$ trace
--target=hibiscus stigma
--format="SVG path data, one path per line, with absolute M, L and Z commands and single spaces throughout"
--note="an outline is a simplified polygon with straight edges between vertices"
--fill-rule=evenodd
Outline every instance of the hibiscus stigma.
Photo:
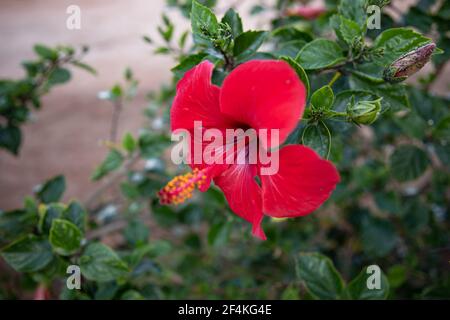
M 204 184 L 207 177 L 202 170 L 196 168 L 191 172 L 177 176 L 167 183 L 167 185 L 161 189 L 158 193 L 159 198 L 161 204 L 165 205 L 172 204 L 177 205 L 182 203 L 191 198 L 195 189 L 195 188 L 199 188 Z

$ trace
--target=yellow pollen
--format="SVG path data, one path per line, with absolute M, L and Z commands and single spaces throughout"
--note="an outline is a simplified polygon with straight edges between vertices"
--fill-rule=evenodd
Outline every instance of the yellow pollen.
M 160 203 L 165 205 L 170 204 L 178 205 L 182 203 L 188 199 L 192 197 L 194 189 L 197 187 L 198 188 L 204 184 L 207 177 L 204 173 L 204 170 L 198 170 L 197 168 L 190 172 L 183 175 L 177 176 L 167 183 L 167 185 L 158 192 Z

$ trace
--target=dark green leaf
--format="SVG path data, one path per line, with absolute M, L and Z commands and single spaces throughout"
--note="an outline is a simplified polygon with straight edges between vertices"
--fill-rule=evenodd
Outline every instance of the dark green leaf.
M 55 50 L 44 45 L 40 44 L 36 44 L 34 47 L 34 51 L 42 58 L 54 61 L 54 60 L 58 59 L 58 52 Z
M 222 23 L 226 23 L 231 27 L 232 33 L 234 38 L 238 37 L 243 31 L 242 21 L 239 15 L 234 9 L 230 8 L 225 14 L 223 18 L 222 19 Z
M 233 54 L 240 59 L 243 59 L 255 53 L 264 41 L 267 34 L 267 32 L 263 31 L 248 31 L 243 33 L 235 39 Z
M 291 67 L 293 67 L 300 79 L 303 83 L 305 86 L 307 97 L 309 96 L 310 90 L 310 85 L 308 77 L 306 73 L 302 67 L 293 59 L 289 57 L 283 56 L 279 58 L 284 61 L 288 62 Z
M 344 56 L 341 48 L 334 42 L 330 40 L 324 39 L 316 39 L 311 42 L 307 43 L 301 50 L 296 58 L 296 61 L 299 62 L 302 67 L 307 70 L 312 70 L 325 68 L 334 66 L 345 61 L 345 57 Z
M 385 275 L 381 270 L 380 287 L 380 289 L 368 289 L 367 281 L 371 274 L 367 272 L 367 267 L 361 271 L 359 275 L 352 280 L 349 284 L 346 290 L 351 299 L 360 300 L 379 300 L 386 299 L 389 293 L 389 284 L 388 280 Z
M 62 212 L 61 218 L 67 220 L 71 222 L 76 226 L 83 232 L 85 231 L 87 219 L 87 214 L 83 207 L 82 207 L 80 203 L 79 203 L 75 201 L 70 203 L 68 207 Z
M 422 175 L 425 171 L 429 165 L 430 161 L 425 151 L 415 146 L 411 145 L 401 145 L 393 153 L 390 158 L 390 163 L 391 171 L 393 175 L 397 180 L 402 181 L 406 181 L 415 179 Z
M 127 275 L 129 270 L 125 262 L 121 260 L 113 250 L 107 246 L 101 243 L 91 243 L 85 250 L 79 261 L 82 274 L 88 279 L 100 282 L 105 282 L 117 279 Z
M 370 216 L 366 216 L 362 224 L 362 239 L 361 239 L 364 251 L 364 253 L 371 257 L 381 257 L 385 256 L 391 252 L 394 248 L 397 243 L 398 239 L 393 226 L 389 221 L 377 218 Z
M 324 122 L 320 121 L 316 124 L 311 124 L 306 127 L 303 132 L 302 137 L 302 144 L 310 147 L 314 150 L 323 158 L 328 158 L 330 153 L 331 145 L 331 134 L 328 128 Z
M 49 180 L 39 187 L 36 193 L 37 198 L 44 203 L 49 204 L 47 203 L 57 202 L 60 200 L 65 191 L 66 186 L 65 177 L 60 175 Z
M 106 158 L 103 162 L 99 167 L 97 167 L 92 176 L 91 179 L 95 181 L 100 179 L 111 172 L 119 168 L 122 164 L 124 159 L 121 153 L 114 149 L 109 152 L 109 153 Z
M 127 241 L 131 246 L 135 246 L 139 245 L 144 244 L 148 241 L 149 233 L 149 229 L 141 220 L 137 219 L 130 221 L 127 227 L 124 231 L 124 235 Z
M 50 244 L 45 240 L 40 239 L 34 236 L 30 235 L 11 244 L 1 251 L 1 255 L 9 265 L 19 272 L 36 272 L 44 268 L 52 261 L 53 257 Z
M 0 126 L 0 147 L 5 149 L 9 151 L 15 155 L 17 155 L 20 147 L 22 138 L 20 129 L 18 127 L 9 125 L 11 126 L 5 126 L 7 127 Z
M 305 284 L 308 290 L 315 298 L 322 299 L 340 299 L 344 287 L 344 282 L 337 270 L 335 268 L 331 260 L 327 257 L 317 253 L 301 253 L 297 259 L 297 273 L 300 278 Z

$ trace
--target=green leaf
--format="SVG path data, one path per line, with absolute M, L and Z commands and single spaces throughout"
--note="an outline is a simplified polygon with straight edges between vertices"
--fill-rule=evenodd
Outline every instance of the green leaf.
M 267 32 L 263 31 L 248 31 L 243 33 L 235 39 L 235 42 L 233 52 L 234 56 L 239 59 L 243 59 L 250 56 L 255 53 L 262 44 L 266 38 Z
M 198 1 L 194 0 L 192 1 L 191 18 L 191 24 L 194 37 L 194 41 L 198 44 L 210 44 L 210 37 L 207 35 L 211 35 L 217 34 L 219 28 L 219 24 L 216 17 L 212 11 L 208 7 L 201 5 Z
M 88 246 L 79 260 L 80 267 L 82 273 L 87 279 L 100 282 L 105 282 L 114 280 L 126 276 L 129 270 L 125 262 L 119 258 L 113 250 L 107 246 L 101 243 L 93 243 Z
M 63 219 L 67 220 L 71 222 L 76 226 L 83 232 L 85 231 L 86 227 L 87 218 L 87 214 L 83 207 L 82 207 L 80 203 L 79 203 L 75 201 L 70 203 L 68 207 L 62 212 L 61 217 Z
M 82 62 L 78 61 L 73 61 L 72 64 L 73 65 L 90 73 L 93 75 L 97 75 L 97 71 L 92 67 Z
M 58 68 L 56 69 L 50 73 L 48 80 L 48 84 L 52 86 L 54 85 L 66 83 L 67 82 L 71 79 L 71 75 L 70 71 L 64 68 Z
M 371 274 L 367 272 L 367 267 L 361 271 L 359 275 L 352 280 L 349 284 L 346 290 L 348 295 L 351 299 L 360 300 L 379 300 L 386 299 L 389 293 L 389 283 L 387 278 L 381 270 L 380 289 L 369 289 L 367 285 L 367 281 Z
M 63 211 L 66 209 L 64 205 L 59 203 L 52 203 L 48 205 L 47 206 L 43 205 L 39 207 L 39 213 L 40 217 L 38 225 L 40 233 L 48 234 L 50 230 L 53 220 L 56 219 L 61 218 Z
M 66 220 L 60 219 L 53 219 L 51 228 L 49 236 L 49 240 L 55 252 L 61 255 L 70 255 L 76 252 L 80 248 L 83 235 L 80 229 L 74 224 Z
M 330 153 L 331 147 L 331 134 L 326 124 L 322 121 L 320 121 L 316 124 L 308 124 L 304 130 L 302 136 L 302 144 L 310 147 L 314 150 L 323 158 L 328 159 Z
M 316 253 L 301 253 L 297 259 L 296 269 L 299 277 L 305 284 L 309 292 L 317 299 L 338 299 L 340 298 L 344 288 L 344 282 L 338 271 L 335 268 L 331 260 L 326 256 Z
M 140 245 L 147 243 L 149 235 L 149 228 L 144 224 L 142 220 L 138 219 L 137 219 L 130 221 L 127 227 L 124 231 L 124 235 L 127 241 L 131 246 L 135 246 Z
M 409 107 L 410 105 L 407 93 L 404 86 L 400 84 L 391 84 L 387 83 L 375 84 L 362 78 L 354 75 L 349 77 L 349 84 L 351 89 L 356 90 L 368 91 L 375 95 L 383 98 L 383 102 L 386 106 L 394 111 L 398 111 Z
M 121 295 L 120 300 L 145 300 L 145 297 L 137 291 L 135 290 L 128 290 Z
M 362 223 L 362 231 L 361 240 L 364 252 L 366 254 L 370 257 L 376 258 L 385 256 L 391 252 L 397 244 L 398 238 L 396 234 L 393 225 L 389 221 L 374 217 L 370 216 L 366 216 Z
M 42 58 L 54 61 L 54 60 L 58 59 L 58 52 L 55 50 L 44 45 L 40 44 L 36 44 L 33 48 L 36 53 Z
M 185 73 L 186 72 L 194 67 L 202 61 L 204 60 L 207 55 L 206 53 L 200 53 L 198 54 L 190 55 L 181 60 L 179 64 L 170 70 L 175 74 L 175 76 L 179 79 L 181 79 Z
M 137 146 L 137 142 L 130 133 L 126 133 L 124 137 L 123 136 L 122 144 L 123 148 L 129 153 L 131 153 L 135 150 Z
M 61 199 L 62 196 L 65 191 L 66 186 L 65 177 L 60 175 L 49 180 L 42 185 L 38 187 L 38 191 L 36 193 L 37 198 L 42 202 L 48 204 L 48 203 L 57 202 Z
M 347 19 L 355 21 L 361 27 L 365 26 L 366 20 L 367 19 L 366 8 L 367 0 L 341 0 L 338 9 L 340 14 Z
M 307 97 L 309 96 L 310 90 L 310 85 L 308 77 L 306 73 L 299 63 L 293 59 L 289 57 L 283 56 L 279 58 L 284 61 L 288 62 L 291 67 L 293 67 L 300 79 L 303 83 L 305 86 Z
M 32 235 L 26 237 L 11 244 L 2 250 L 1 255 L 9 265 L 19 272 L 36 272 L 44 268 L 52 261 L 53 257 L 50 244 L 45 240 L 40 239 Z
M 343 40 L 349 45 L 351 45 L 355 39 L 355 38 L 362 37 L 363 35 L 359 25 L 354 21 L 345 18 L 341 16 L 340 15 L 340 19 L 339 30 Z
M 104 177 L 104 176 L 117 169 L 121 166 L 124 160 L 124 158 L 122 154 L 118 151 L 114 149 L 109 152 L 109 153 L 106 158 L 100 166 L 96 168 L 91 178 L 92 180 L 96 181 Z
M 306 44 L 301 50 L 296 58 L 296 61 L 299 62 L 302 67 L 307 70 L 312 70 L 325 68 L 334 66 L 345 61 L 345 56 L 344 58 L 343 52 L 339 45 L 334 42 L 330 40 L 324 39 L 317 39 L 313 41 Z
M 306 42 L 309 42 L 313 40 L 312 36 L 308 33 L 295 27 L 289 26 L 284 26 L 277 29 L 272 32 L 272 37 L 276 39 L 279 43 L 286 43 L 286 42 L 302 40 Z
M 16 126 L 11 125 L 5 126 L 7 127 L 0 126 L 0 147 L 5 149 L 16 155 L 18 154 L 19 148 L 21 144 L 22 137 L 20 129 Z
M 230 8 L 225 14 L 221 21 L 222 23 L 226 23 L 227 24 L 231 27 L 232 33 L 234 38 L 238 37 L 243 31 L 243 27 L 241 18 L 237 12 L 232 8 Z
M 12 240 L 22 236 L 26 233 L 32 231 L 36 224 L 38 220 L 38 216 L 36 210 L 26 210 L 20 209 L 6 212 L 0 210 L 0 246 L 5 242 L 11 242 Z
M 390 165 L 391 171 L 393 175 L 397 180 L 402 181 L 406 181 L 415 179 L 422 175 L 425 171 L 429 165 L 430 161 L 425 151 L 415 146 L 411 145 L 401 145 L 393 153 L 390 158 Z
M 413 199 L 407 199 L 404 205 L 403 209 L 401 213 L 403 223 L 407 230 L 412 233 L 416 234 L 423 230 L 428 224 L 429 220 L 429 208 L 422 203 L 418 198 Z
M 208 232 L 207 239 L 208 239 L 208 243 L 209 245 L 218 247 L 226 244 L 230 235 L 231 229 L 231 224 L 226 222 L 221 221 L 212 225 Z
M 334 110 L 341 112 L 345 112 L 348 104 L 354 99 L 353 103 L 357 103 L 359 101 L 371 101 L 378 100 L 380 97 L 372 94 L 370 91 L 358 90 L 345 90 L 338 93 L 335 98 L 334 105 Z
M 333 106 L 334 100 L 334 94 L 332 88 L 328 85 L 326 85 L 321 88 L 317 90 L 312 94 L 311 99 L 311 104 L 316 108 L 314 109 L 325 110 L 329 110 Z
M 384 49 L 384 56 L 375 60 L 378 64 L 383 65 L 388 65 L 394 61 L 401 56 L 413 50 L 418 47 L 430 42 L 432 39 L 425 37 L 411 29 L 405 28 L 394 28 L 383 31 L 375 40 L 373 47 L 377 49 Z

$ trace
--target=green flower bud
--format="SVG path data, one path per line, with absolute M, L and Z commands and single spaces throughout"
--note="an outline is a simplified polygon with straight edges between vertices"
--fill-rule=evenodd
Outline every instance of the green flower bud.
M 432 54 L 436 46 L 434 43 L 429 43 L 418 48 L 402 56 L 396 60 L 388 67 L 384 71 L 383 77 L 386 81 L 391 82 L 399 82 L 403 81 L 418 71 L 429 61 Z
M 381 111 L 381 102 L 382 98 L 371 101 L 360 101 L 355 104 L 350 104 L 347 108 L 347 112 L 349 120 L 357 124 L 369 125 L 376 121 Z

